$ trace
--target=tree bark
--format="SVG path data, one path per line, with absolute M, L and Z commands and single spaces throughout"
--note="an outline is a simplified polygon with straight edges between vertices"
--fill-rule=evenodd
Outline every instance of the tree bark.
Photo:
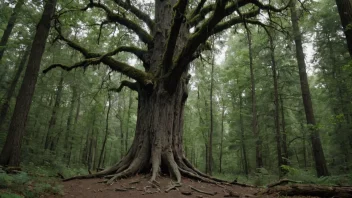
M 125 142 L 125 149 L 129 148 L 129 129 L 130 121 L 131 107 L 133 102 L 132 95 L 132 90 L 130 90 L 129 93 L 129 100 L 128 104 L 127 117 L 126 129 Z M 127 150 L 126 151 L 127 153 Z
M 72 124 L 75 105 L 77 101 L 77 95 L 78 97 L 77 89 L 74 84 L 72 87 L 72 92 L 71 101 L 68 118 L 67 117 L 66 129 L 64 147 L 64 154 L 65 152 L 64 158 L 67 158 L 68 162 L 68 166 L 70 159 L 71 151 L 72 150 L 68 149 L 73 147 L 71 145 L 74 143 L 71 141 L 73 138 L 73 134 L 76 131 L 72 130 Z M 71 140 L 70 138 L 71 135 Z
M 45 5 L 43 13 L 40 21 L 37 27 L 37 29 L 32 46 L 24 78 L 16 100 L 16 104 L 10 125 L 8 135 L 0 156 L 0 165 L 20 166 L 20 156 L 21 150 L 22 140 L 24 136 L 28 113 L 29 112 L 34 92 L 40 66 L 41 59 L 45 48 L 46 40 L 49 34 L 50 24 L 51 18 L 55 12 L 56 0 L 48 0 Z
M 241 145 L 241 153 L 243 160 L 243 167 L 245 175 L 248 177 L 249 172 L 247 156 L 246 148 L 245 143 L 244 129 L 243 116 L 242 110 L 243 108 L 243 104 L 242 89 L 239 93 L 239 101 L 240 105 L 239 109 L 240 123 L 240 127 L 241 135 L 240 133 Z
M 100 155 L 98 164 L 98 168 L 101 168 L 101 164 L 103 155 L 105 151 L 105 148 L 109 132 L 109 117 L 111 106 L 111 97 L 109 92 L 108 94 L 108 105 L 106 117 L 106 122 L 105 135 L 103 141 L 103 143 Z
M 224 132 L 224 127 L 225 111 L 225 103 L 223 98 L 221 98 L 222 104 L 221 122 L 221 128 L 220 141 L 220 145 L 219 162 L 219 172 L 222 173 L 222 165 L 223 149 Z M 192 157 L 193 155 L 193 149 L 195 148 L 192 148 Z M 191 161 L 192 163 L 192 160 Z
M 213 135 L 214 131 L 213 130 L 214 126 L 213 119 L 213 95 L 214 77 L 214 56 L 212 53 L 211 75 L 210 90 L 210 96 L 209 94 L 210 100 L 210 128 L 209 132 L 208 155 L 208 174 L 211 175 L 212 175 L 213 163 Z
M 280 96 L 280 100 L 281 114 L 281 118 L 282 136 L 282 141 L 283 157 L 283 162 L 281 162 L 285 165 L 288 165 L 289 163 L 288 152 L 287 143 L 287 139 L 286 124 L 285 119 L 284 104 L 283 99 L 281 94 Z
M 11 100 L 16 89 L 16 86 L 20 78 L 22 72 L 24 68 L 30 52 L 31 47 L 29 46 L 27 46 L 21 59 L 16 72 L 7 91 L 6 90 L 5 99 L 1 107 L 0 114 L 0 129 L 4 125 L 5 119 L 7 115 L 9 107 L 9 104 Z
M 249 52 L 250 69 L 251 89 L 252 109 L 252 131 L 256 140 L 256 146 L 255 151 L 256 149 L 256 156 L 255 154 L 256 160 L 256 169 L 261 168 L 263 167 L 262 150 L 262 142 L 261 137 L 259 133 L 258 127 L 257 112 L 256 96 L 255 83 L 255 79 L 253 65 L 253 58 L 251 32 L 247 29 L 247 36 Z
M 2 59 L 2 58 L 5 51 L 7 47 L 6 47 L 8 40 L 15 25 L 17 18 L 22 6 L 23 6 L 24 2 L 24 0 L 18 0 L 16 4 L 14 10 L 13 8 L 13 12 L 10 17 L 7 25 L 2 37 L 0 41 L 0 64 Z
M 305 59 L 302 44 L 302 37 L 299 26 L 298 21 L 299 20 L 296 11 L 296 0 L 292 0 L 290 5 L 292 26 L 293 30 L 294 40 L 296 47 L 296 56 L 298 65 L 300 80 L 301 89 L 303 102 L 305 111 L 306 119 L 310 131 L 310 135 L 312 146 L 312 153 L 314 158 L 316 171 L 318 177 L 325 176 L 329 175 L 321 142 L 320 137 L 319 130 L 317 129 L 310 92 L 306 70 Z
M 346 38 L 348 48 L 350 56 L 352 57 L 352 1 L 350 0 L 335 0 L 337 6 L 341 21 L 341 23 L 343 27 Z
M 280 122 L 280 115 L 279 117 L 280 112 L 279 105 L 278 86 L 277 72 L 275 56 L 275 49 L 272 36 L 270 35 L 269 36 L 270 51 L 271 63 L 272 74 L 274 89 L 274 101 L 275 109 L 274 116 L 275 132 L 277 152 L 278 167 L 279 173 L 279 177 L 281 178 L 283 174 L 282 168 L 281 166 L 283 165 L 282 154 L 281 147 L 282 149 L 281 141 Z

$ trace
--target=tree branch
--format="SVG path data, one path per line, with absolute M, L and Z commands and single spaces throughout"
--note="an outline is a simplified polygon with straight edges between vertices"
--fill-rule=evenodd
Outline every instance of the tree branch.
M 197 49 L 200 44 L 205 42 L 211 34 L 212 29 L 225 17 L 225 7 L 228 1 L 226 0 L 216 0 L 216 6 L 214 12 L 211 17 L 206 20 L 202 25 L 199 30 L 194 33 L 189 39 L 186 45 L 178 56 L 176 60 L 172 70 L 169 74 L 168 82 L 165 84 L 169 87 L 166 88 L 172 93 L 176 87 L 177 83 L 188 66 L 188 65 L 191 60 L 194 53 Z
M 149 33 L 142 29 L 139 25 L 132 21 L 118 14 L 116 14 L 106 6 L 102 4 L 92 2 L 94 3 L 90 3 L 91 6 L 103 9 L 106 12 L 107 16 L 107 20 L 114 22 L 116 22 L 134 31 L 138 36 L 141 40 L 143 42 L 147 44 L 149 44 L 152 42 L 152 38 L 149 34 Z
M 174 12 L 173 24 L 172 24 L 169 37 L 168 40 L 165 52 L 163 58 L 162 65 L 164 66 L 166 73 L 172 64 L 172 59 L 174 55 L 175 48 L 177 40 L 181 26 L 185 18 L 184 14 L 187 6 L 188 0 L 179 0 L 175 5 L 173 8 Z
M 203 7 L 206 2 L 206 0 L 201 0 L 197 6 L 190 15 L 189 18 L 194 18 L 200 11 Z
M 212 34 L 216 34 L 235 25 L 243 22 L 247 22 L 246 18 L 251 18 L 257 16 L 260 12 L 259 8 L 258 10 L 257 8 L 256 10 L 242 14 L 240 17 L 236 17 L 229 20 L 225 22 L 220 23 L 215 26 L 213 31 Z
M 144 13 L 140 10 L 134 6 L 127 2 L 125 2 L 121 0 L 114 0 L 115 3 L 126 10 L 130 11 L 132 13 L 136 16 L 141 20 L 146 23 L 150 30 L 154 30 L 154 26 L 155 26 L 154 22 L 148 15 Z
M 55 27 L 59 34 L 59 39 L 64 41 L 72 48 L 80 52 L 85 56 L 86 60 L 81 61 L 77 63 L 72 66 L 66 66 L 59 64 L 55 64 L 44 70 L 43 72 L 46 73 L 52 69 L 59 67 L 67 71 L 69 71 L 75 68 L 81 67 L 85 68 L 90 65 L 94 65 L 102 63 L 108 66 L 113 70 L 121 73 L 135 80 L 143 85 L 153 85 L 153 79 L 151 75 L 145 72 L 135 68 L 125 63 L 116 60 L 110 57 L 110 56 L 114 55 L 119 52 L 124 51 L 134 53 L 137 57 L 139 56 L 143 57 L 143 50 L 133 47 L 122 46 L 111 52 L 104 54 L 94 53 L 90 52 L 85 48 L 78 44 L 64 37 L 61 33 L 60 28 Z
M 122 87 L 127 87 L 131 89 L 131 90 L 138 91 L 138 83 L 136 82 L 132 82 L 125 80 L 123 80 L 118 88 L 112 88 L 108 90 L 110 91 L 119 92 L 124 88 Z
M 71 66 L 68 66 L 60 64 L 54 64 L 50 66 L 44 70 L 43 71 L 44 75 L 45 74 L 51 70 L 56 68 L 58 67 L 64 70 L 69 71 L 70 71 L 77 68 L 81 67 L 85 69 L 86 69 L 87 66 L 92 65 L 96 65 L 100 63 L 100 61 L 95 58 L 90 58 L 92 59 L 86 59 L 82 61 L 78 62 Z
M 269 4 L 264 4 L 257 0 L 248 0 L 248 2 L 253 4 L 260 8 L 260 9 L 265 10 L 276 12 L 280 12 L 288 8 L 292 0 L 289 0 L 289 1 L 285 6 L 281 8 L 277 8 Z
M 271 5 L 264 4 L 260 2 L 257 0 L 236 0 L 236 1 L 225 7 L 225 15 L 227 16 L 231 15 L 234 11 L 239 9 L 239 8 L 244 6 L 248 4 L 252 4 L 259 8 L 259 9 L 264 10 L 276 12 L 280 12 L 288 8 L 290 4 L 291 0 L 283 7 L 281 8 L 277 8 Z M 192 27 L 195 26 L 205 19 L 205 16 L 209 13 L 215 10 L 215 4 L 211 4 L 207 6 L 206 6 L 200 10 L 198 14 L 190 18 L 188 22 Z
M 102 56 L 113 56 L 119 53 L 120 52 L 128 52 L 133 54 L 139 58 L 144 64 L 147 64 L 147 62 L 144 56 L 147 52 L 147 51 L 136 47 L 130 46 L 119 46 L 118 48 L 113 51 L 109 52 Z

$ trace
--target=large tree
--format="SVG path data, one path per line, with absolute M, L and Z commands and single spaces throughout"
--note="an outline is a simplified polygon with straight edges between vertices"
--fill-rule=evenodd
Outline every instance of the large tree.
M 297 63 L 299 72 L 300 82 L 302 98 L 306 117 L 306 121 L 309 128 L 312 148 L 312 152 L 315 164 L 316 171 L 318 177 L 324 176 L 328 176 L 329 174 L 322 145 L 318 128 L 316 122 L 314 113 L 313 106 L 306 69 L 305 56 L 303 49 L 302 38 L 299 25 L 299 17 L 297 13 L 296 6 L 296 0 L 292 0 L 290 5 L 292 28 L 295 45 Z
M 22 144 L 22 140 L 24 136 L 27 120 L 28 115 L 32 101 L 33 96 L 39 72 L 42 56 L 44 52 L 47 38 L 49 34 L 51 19 L 55 12 L 56 0 L 48 0 L 45 4 L 43 12 L 40 20 L 37 26 L 36 34 L 35 34 L 30 53 L 26 69 L 22 83 L 18 94 L 16 99 L 16 103 L 10 125 L 6 141 L 1 153 L 0 158 L 0 164 L 3 165 L 15 166 L 19 166 L 21 161 L 20 158 L 20 153 Z
M 78 10 L 85 11 L 92 9 L 99 9 L 107 15 L 104 24 L 110 23 L 121 25 L 133 32 L 145 48 L 139 48 L 135 46 L 118 46 L 115 50 L 105 53 L 99 53 L 86 48 L 81 44 L 70 39 L 70 35 L 64 35 L 63 20 L 58 16 L 56 29 L 59 35 L 58 39 L 65 42 L 72 48 L 80 52 L 85 59 L 71 66 L 67 66 L 60 64 L 55 64 L 46 69 L 44 73 L 54 68 L 59 67 L 68 71 L 81 67 L 85 68 L 90 65 L 104 64 L 114 71 L 121 73 L 136 81 L 122 81 L 118 91 L 126 87 L 138 92 L 138 107 L 135 137 L 129 150 L 122 160 L 111 167 L 93 175 L 76 177 L 81 178 L 97 177 L 109 175 L 110 179 L 108 183 L 120 178 L 135 174 L 152 170 L 151 181 L 155 181 L 156 177 L 160 171 L 168 172 L 176 181 L 181 182 L 181 175 L 209 181 L 209 176 L 203 174 L 194 168 L 184 156 L 182 139 L 183 135 L 183 121 L 184 107 L 188 94 L 187 86 L 190 79 L 188 71 L 191 62 L 197 58 L 204 49 L 210 49 L 206 42 L 209 37 L 220 32 L 250 19 L 252 21 L 263 11 L 280 12 L 288 6 L 286 5 L 279 9 L 260 0 L 222 0 L 210 1 L 202 0 L 196 1 L 178 0 L 155 0 L 153 4 L 154 10 L 148 13 L 144 7 L 137 8 L 136 2 L 114 0 L 114 6 L 104 1 L 96 1 L 90 0 L 87 6 Z M 125 52 L 133 54 L 143 62 L 144 70 L 138 69 L 113 57 L 120 52 Z M 64 16 L 65 10 L 60 15 Z M 154 13 L 153 17 L 149 16 Z

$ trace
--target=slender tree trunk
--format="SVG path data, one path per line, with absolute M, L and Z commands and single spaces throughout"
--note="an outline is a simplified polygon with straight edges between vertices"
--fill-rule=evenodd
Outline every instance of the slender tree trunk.
M 62 95 L 63 83 L 64 78 L 63 75 L 63 70 L 61 73 L 60 80 L 58 84 L 56 93 L 55 102 L 52 111 L 51 117 L 49 122 L 48 129 L 46 136 L 45 146 L 44 149 L 49 149 L 50 145 L 51 144 L 52 144 L 54 140 L 52 137 L 52 133 L 54 128 L 56 124 L 57 117 L 57 113 L 60 107 L 61 99 Z
M 222 101 L 222 106 L 221 123 L 221 128 L 220 141 L 220 145 L 219 162 L 219 172 L 222 173 L 222 163 L 223 151 L 223 147 L 224 131 L 224 126 L 225 110 L 225 105 L 223 99 L 221 99 Z M 192 150 L 193 152 L 193 147 Z
M 46 40 L 48 36 L 50 27 L 51 18 L 55 12 L 56 0 L 48 0 L 45 5 L 43 13 L 40 21 L 37 27 L 37 29 L 32 46 L 26 70 L 22 84 L 17 97 L 14 112 L 11 121 L 7 138 L 4 146 L 1 153 L 0 158 L 0 165 L 20 166 L 20 156 L 21 150 L 22 140 L 24 136 L 28 113 L 29 112 L 34 92 L 43 53 L 45 48 Z
M 13 78 L 12 79 L 11 83 L 7 90 L 5 95 L 5 99 L 1 107 L 0 114 L 0 129 L 4 125 L 5 119 L 7 116 L 8 111 L 10 102 L 16 89 L 16 86 L 20 78 L 22 72 L 24 68 L 31 49 L 30 46 L 26 46 L 28 47 L 26 48 L 19 64 L 16 72 Z
M 307 160 L 308 162 L 307 158 L 307 154 L 306 141 L 306 134 L 305 130 L 303 126 L 303 124 L 301 124 L 302 135 L 303 135 L 302 141 L 303 149 L 302 147 L 303 151 L 304 165 L 305 170 L 307 170 L 308 165 L 307 164 Z
M 247 34 L 249 53 L 250 68 L 251 88 L 252 110 L 252 131 L 256 140 L 256 149 L 255 147 L 256 152 L 255 157 L 256 155 L 256 169 L 261 168 L 263 167 L 262 148 L 262 141 L 259 132 L 258 128 L 257 113 L 256 95 L 255 84 L 255 78 L 254 74 L 253 63 L 252 40 L 250 31 L 247 28 Z
M 347 42 L 348 49 L 351 57 L 352 57 L 352 27 L 351 29 L 352 23 L 352 0 L 335 0 L 337 6 L 341 21 L 341 23 L 343 27 Z
M 23 6 L 24 2 L 24 0 L 18 0 L 16 4 L 14 10 L 13 8 L 13 12 L 10 17 L 7 25 L 5 30 L 4 31 L 3 35 L 0 41 L 0 64 L 2 59 L 2 58 L 5 51 L 7 47 L 6 46 L 12 31 L 15 25 L 17 18 L 22 6 Z
M 283 100 L 282 95 L 280 95 L 280 100 L 281 114 L 281 118 L 282 136 L 282 140 L 283 156 L 284 158 L 282 163 L 285 165 L 288 165 L 289 163 L 288 155 L 287 140 L 286 122 L 285 121 L 284 103 Z
M 74 127 L 73 131 L 76 131 L 77 127 L 77 123 L 79 118 L 80 106 L 80 102 L 81 104 L 80 100 L 81 98 L 79 93 L 78 96 L 77 104 L 75 117 L 74 124 L 73 128 Z M 69 166 L 71 162 L 72 151 L 73 149 L 73 144 L 71 144 L 70 147 L 69 156 L 69 160 L 67 166 Z M 80 157 L 82 153 L 80 152 L 82 151 L 79 146 L 79 155 Z M 74 142 L 74 136 L 71 136 L 71 142 Z M 82 139 L 83 141 L 83 133 L 82 135 Z M 82 144 L 84 142 L 81 142 L 81 143 Z
M 71 101 L 68 118 L 67 119 L 66 129 L 64 147 L 64 153 L 65 153 L 64 157 L 67 158 L 68 161 L 70 161 L 70 155 L 71 149 L 70 151 L 71 146 L 73 143 L 71 140 L 72 140 L 75 132 L 76 131 L 72 130 L 72 125 L 74 110 L 77 99 L 78 93 L 77 94 L 77 89 L 74 84 L 72 87 L 72 94 Z M 70 138 L 71 135 L 71 139 Z
M 318 177 L 325 176 L 329 175 L 321 142 L 319 132 L 316 126 L 316 124 L 310 92 L 306 70 L 306 66 L 302 44 L 302 38 L 298 22 L 298 17 L 296 11 L 296 0 L 292 0 L 290 8 L 291 12 L 291 18 L 293 30 L 294 39 L 296 46 L 296 56 L 298 64 L 300 80 L 303 102 L 306 116 L 306 120 L 310 131 L 310 135 L 312 146 L 312 153 L 314 158 L 316 171 Z
M 120 157 L 122 160 L 122 156 L 123 157 L 125 153 L 124 144 L 124 138 L 123 125 L 124 127 L 123 122 L 123 117 L 119 117 L 120 123 Z
M 63 125 L 64 121 L 63 116 L 64 118 L 64 114 L 65 113 L 61 112 L 60 125 L 58 128 L 58 133 L 55 135 L 54 136 L 51 141 L 50 148 L 51 151 L 56 151 L 57 147 L 58 147 L 61 136 L 63 131 L 64 131 L 64 126 L 63 128 L 64 124 Z
M 213 115 L 213 95 L 214 77 L 214 54 L 212 58 L 211 70 L 211 74 L 210 93 L 210 127 L 209 134 L 208 159 L 208 163 L 209 165 L 208 170 L 208 174 L 211 175 L 212 175 L 213 163 L 213 135 L 214 131 L 213 130 L 214 126 Z
M 249 172 L 247 156 L 245 142 L 244 130 L 243 115 L 242 111 L 243 107 L 243 104 L 242 89 L 239 93 L 239 101 L 240 105 L 239 109 L 240 123 L 240 129 L 241 133 L 240 137 L 241 141 L 241 150 L 242 150 L 241 154 L 243 161 L 243 169 L 246 176 L 248 177 Z
M 283 172 L 281 166 L 283 165 L 282 154 L 281 147 L 282 149 L 281 140 L 280 123 L 279 119 L 280 119 L 279 113 L 280 114 L 279 104 L 278 87 L 277 72 L 275 56 L 275 49 L 273 41 L 273 39 L 270 34 L 269 37 L 270 49 L 271 65 L 272 73 L 274 88 L 274 101 L 275 109 L 274 116 L 275 132 L 276 138 L 277 156 L 279 173 L 279 177 L 282 177 Z
M 101 164 L 103 155 L 105 151 L 105 148 L 109 132 L 109 117 L 111 106 L 111 97 L 109 92 L 108 97 L 108 105 L 106 119 L 106 125 L 105 134 L 102 147 L 100 155 L 98 164 L 98 168 L 102 167 L 100 166 Z
M 127 150 L 129 147 L 129 129 L 130 119 L 131 107 L 133 102 L 132 95 L 132 90 L 130 90 L 129 93 L 129 100 L 128 104 L 127 117 L 126 129 L 125 142 L 125 152 L 127 152 Z

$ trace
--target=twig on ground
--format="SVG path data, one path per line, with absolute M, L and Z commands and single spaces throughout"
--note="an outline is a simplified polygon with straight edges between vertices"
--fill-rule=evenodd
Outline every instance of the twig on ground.
M 132 185 L 130 184 L 135 184 L 140 183 L 140 180 L 134 180 L 136 181 L 132 181 L 128 184 Z
M 116 189 L 115 187 L 115 191 L 127 191 L 129 189 L 121 188 L 117 187 Z

